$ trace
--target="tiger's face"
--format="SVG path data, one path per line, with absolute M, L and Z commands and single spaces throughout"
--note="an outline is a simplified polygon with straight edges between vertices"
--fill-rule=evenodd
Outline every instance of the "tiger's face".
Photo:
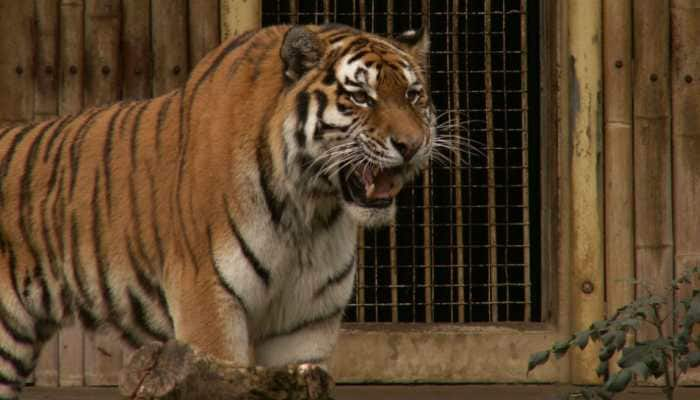
M 395 198 L 404 185 L 426 164 L 430 156 L 435 135 L 435 116 L 427 87 L 424 71 L 428 42 L 424 35 L 409 31 L 395 41 L 345 28 L 306 38 L 308 47 L 322 46 L 325 53 L 311 70 L 305 72 L 306 79 L 299 79 L 298 90 L 294 92 L 297 108 L 295 121 L 304 121 L 301 129 L 297 129 L 297 146 L 303 141 L 305 145 L 296 149 L 307 157 L 311 183 L 335 191 L 344 207 L 357 222 L 366 226 L 384 225 L 392 221 L 395 213 Z M 296 34 L 293 27 L 287 36 Z M 296 78 L 292 72 L 290 79 Z

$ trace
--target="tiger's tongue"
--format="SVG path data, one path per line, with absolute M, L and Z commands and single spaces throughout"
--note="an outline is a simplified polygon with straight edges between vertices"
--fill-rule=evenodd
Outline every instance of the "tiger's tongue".
M 374 174 L 370 168 L 366 168 L 363 172 L 363 179 L 365 187 L 365 195 L 367 199 L 387 199 L 395 197 L 398 193 L 402 186 L 398 177 L 389 173 L 382 171 Z

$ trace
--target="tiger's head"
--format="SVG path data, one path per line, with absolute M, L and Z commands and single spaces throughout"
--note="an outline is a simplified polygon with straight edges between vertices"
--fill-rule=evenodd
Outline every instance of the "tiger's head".
M 336 194 L 344 207 L 359 224 L 367 226 L 383 225 L 392 221 L 395 213 L 395 198 L 401 189 L 429 161 L 436 133 L 434 109 L 428 92 L 425 72 L 429 42 L 426 33 L 410 31 L 392 40 L 338 25 L 321 27 L 294 26 L 287 31 L 281 49 L 290 112 L 284 124 L 284 134 L 293 145 L 289 155 L 303 161 L 302 185 L 307 185 L 312 190 Z

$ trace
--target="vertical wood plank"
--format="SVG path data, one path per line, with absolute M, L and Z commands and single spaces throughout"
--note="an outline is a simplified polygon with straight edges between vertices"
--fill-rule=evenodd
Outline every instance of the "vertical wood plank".
M 573 331 L 585 330 L 592 321 L 600 319 L 604 316 L 604 290 L 603 217 L 602 112 L 602 3 L 585 0 L 571 0 L 569 4 L 569 66 L 571 73 L 569 77 L 572 89 L 569 107 L 571 130 L 571 270 L 571 310 Z M 583 351 L 571 354 L 572 384 L 599 383 L 599 379 L 591 366 L 597 365 L 598 355 L 595 346 L 590 345 Z
M 0 93 L 4 94 L 0 98 L 0 120 L 4 123 L 19 123 L 31 120 L 34 110 L 34 85 L 33 72 L 35 68 L 34 61 L 34 1 L 20 1 L 2 0 L 0 4 L 0 15 L 2 19 L 0 26 L 0 71 Z
M 620 282 L 634 277 L 634 186 L 632 114 L 632 5 L 630 0 L 605 0 L 603 25 L 604 37 L 603 62 L 604 70 L 605 172 L 605 257 L 608 315 L 613 315 L 617 309 L 633 300 L 634 288 L 631 284 Z
M 700 266 L 700 129 L 700 56 L 697 39 L 700 38 L 700 3 L 694 0 L 671 0 L 671 64 L 673 167 L 673 203 L 676 274 L 681 274 L 689 268 Z M 692 369 L 684 377 L 682 384 L 700 384 L 700 372 Z M 679 293 L 679 297 L 688 298 L 693 287 L 686 287 Z
M 55 117 L 58 111 L 57 92 L 58 85 L 56 65 L 57 61 L 58 29 L 58 2 L 51 0 L 35 0 L 37 38 L 38 36 L 36 60 L 37 64 L 34 103 L 34 120 L 40 120 Z M 43 347 L 35 372 L 35 384 L 41 386 L 58 386 L 58 335 L 54 335 Z
M 85 4 L 85 61 L 86 69 L 85 102 L 86 106 L 110 104 L 119 99 L 121 93 L 120 86 L 120 51 L 121 1 L 117 0 L 87 0 Z M 122 352 L 120 343 L 107 333 L 100 334 L 88 333 L 85 342 L 85 384 L 90 385 L 113 385 L 118 383 L 119 372 L 122 366 Z
M 58 111 L 57 95 L 58 91 L 57 65 L 58 57 L 58 17 L 59 10 L 58 3 L 53 0 L 35 0 L 37 33 L 38 38 L 37 45 L 37 57 L 35 107 L 34 115 L 37 120 L 56 116 Z
M 60 33 L 59 52 L 60 62 L 58 111 L 62 115 L 76 113 L 82 109 L 83 101 L 84 49 L 84 0 L 61 0 L 60 5 Z M 84 332 L 78 322 L 73 325 L 64 328 L 58 333 L 59 375 L 59 386 L 82 386 L 84 382 Z
M 189 57 L 190 68 L 193 68 L 196 63 L 204 57 L 207 53 L 218 45 L 220 41 L 219 4 L 218 0 L 189 0 Z
M 187 7 L 186 0 L 152 0 L 152 13 L 153 51 L 154 61 L 153 90 L 155 97 L 182 86 L 187 78 L 187 73 L 189 69 L 187 27 Z
M 633 26 L 635 64 L 633 93 L 634 97 L 634 168 L 635 213 L 636 217 L 635 237 L 636 277 L 659 295 L 663 295 L 673 276 L 673 249 L 671 176 L 671 145 L 669 79 L 669 0 L 635 0 L 633 4 Z M 642 339 L 656 335 L 650 330 L 641 334 Z M 666 328 L 670 329 L 672 325 L 670 318 Z
M 224 41 L 228 38 L 235 36 L 249 30 L 255 29 L 259 29 L 261 25 L 262 7 L 260 0 L 220 0 L 220 12 L 221 34 L 221 40 Z
M 150 20 L 151 4 L 150 0 L 123 0 L 123 21 L 122 44 L 123 77 L 122 94 L 122 99 L 140 99 L 152 97 L 151 79 L 152 75 L 151 66 L 151 41 Z

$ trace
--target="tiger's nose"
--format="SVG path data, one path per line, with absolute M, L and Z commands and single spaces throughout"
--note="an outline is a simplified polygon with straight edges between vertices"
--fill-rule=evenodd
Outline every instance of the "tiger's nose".
M 419 149 L 421 145 L 421 141 L 414 139 L 406 139 L 391 137 L 390 141 L 392 145 L 404 159 L 404 162 L 409 162 L 415 155 Z

